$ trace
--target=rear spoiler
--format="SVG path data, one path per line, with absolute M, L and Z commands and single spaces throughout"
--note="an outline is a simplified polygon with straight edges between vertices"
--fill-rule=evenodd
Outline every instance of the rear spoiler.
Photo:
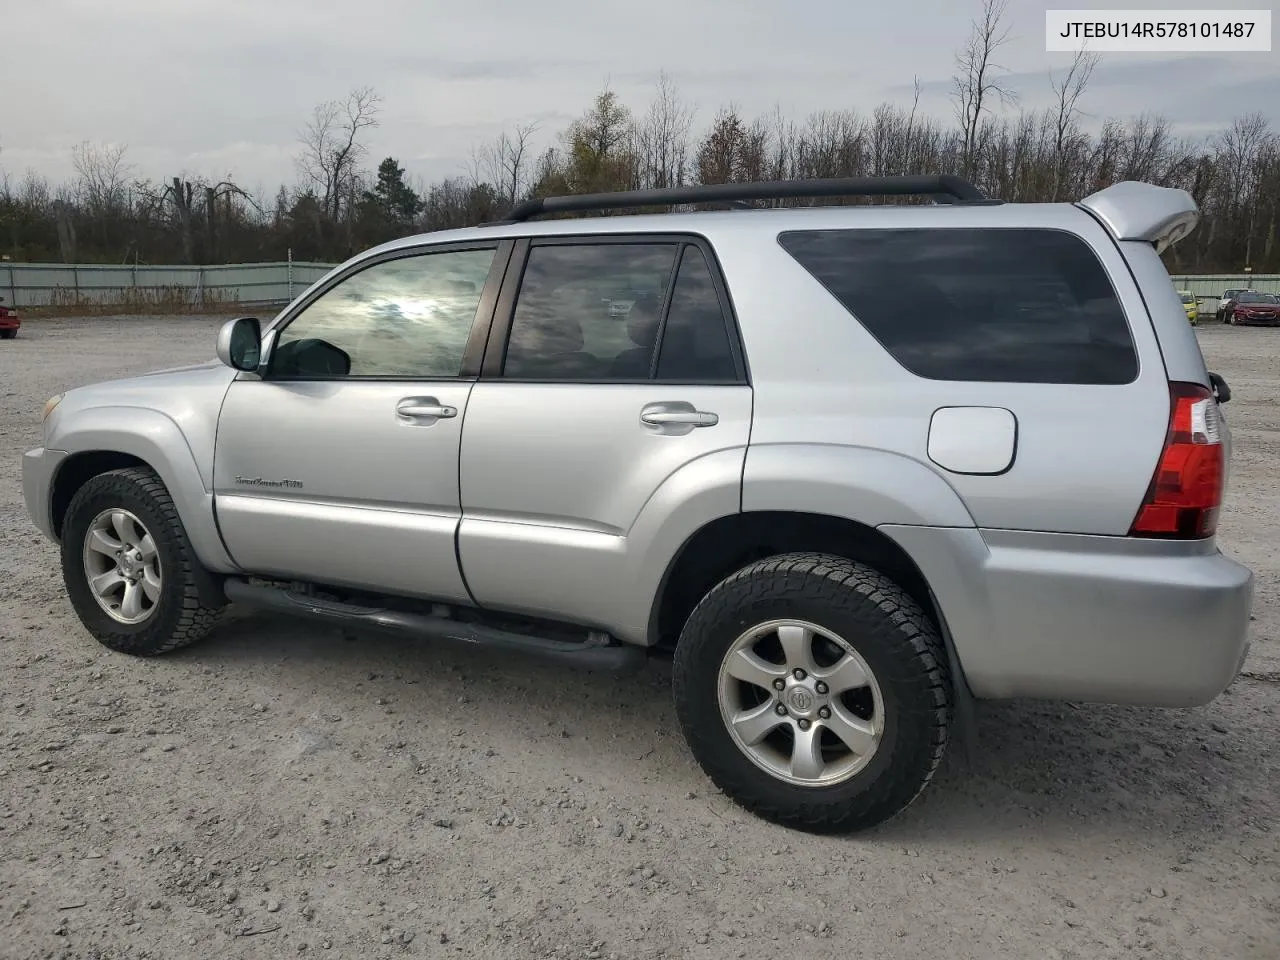
M 1138 241 L 1152 243 L 1159 254 L 1191 233 L 1199 222 L 1200 212 L 1192 196 L 1185 190 L 1161 187 L 1140 181 L 1121 181 L 1081 199 L 1077 204 L 1097 218 L 1117 241 Z

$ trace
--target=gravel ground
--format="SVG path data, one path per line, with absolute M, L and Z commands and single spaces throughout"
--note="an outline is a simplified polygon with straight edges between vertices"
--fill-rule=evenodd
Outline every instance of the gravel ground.
M 233 614 L 198 647 L 150 662 L 113 654 L 88 639 L 64 598 L 54 550 L 28 523 L 20 495 L 20 452 L 38 443 L 38 408 L 49 395 L 77 384 L 211 357 L 216 321 L 201 317 L 32 321 L 0 351 L 0 566 L 5 576 L 0 621 L 0 957 L 323 957 L 648 958 L 793 956 L 1000 958 L 1280 958 L 1280 851 L 1277 744 L 1280 727 L 1280 495 L 1272 471 L 1279 455 L 1280 330 L 1201 327 L 1205 355 L 1233 386 L 1234 470 L 1221 540 L 1259 575 L 1251 659 L 1229 693 L 1201 710 L 1167 711 L 1026 702 L 980 705 L 980 750 L 969 768 L 953 750 L 940 777 L 908 813 L 860 838 L 824 839 L 781 830 L 735 809 L 697 771 L 676 729 L 664 665 L 625 680 L 601 679 L 442 645 L 369 637 L 345 642 L 336 630 L 263 615 Z

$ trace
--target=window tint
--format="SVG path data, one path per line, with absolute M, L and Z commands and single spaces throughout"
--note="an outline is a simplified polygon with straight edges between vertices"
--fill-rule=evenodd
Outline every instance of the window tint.
M 1082 240 L 1065 232 L 1039 229 L 872 229 L 785 232 L 779 243 L 841 302 L 904 367 L 921 377 L 950 380 L 1093 384 L 1121 384 L 1133 381 L 1139 366 L 1127 322 L 1104 268 Z
M 685 246 L 661 342 L 656 378 L 663 380 L 699 381 L 736 380 L 736 374 L 722 308 L 705 256 L 697 246 Z
M 377 263 L 341 281 L 306 307 L 282 331 L 270 361 L 273 376 L 373 376 L 423 379 L 458 376 L 480 298 L 495 252 L 490 249 L 423 254 Z
M 663 299 L 671 278 L 678 246 L 664 243 L 601 243 L 535 246 L 530 250 L 515 308 L 503 370 L 507 377 L 552 380 L 619 380 L 648 379 Z

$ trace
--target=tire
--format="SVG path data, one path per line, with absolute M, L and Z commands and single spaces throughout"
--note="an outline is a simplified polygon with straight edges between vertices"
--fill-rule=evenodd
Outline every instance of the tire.
M 197 562 L 170 495 L 158 476 L 149 468 L 125 468 L 102 473 L 86 482 L 73 497 L 65 516 L 61 540 L 62 571 L 69 598 L 82 623 L 94 638 L 112 650 L 138 656 L 157 656 L 189 645 L 204 637 L 218 620 L 222 609 L 202 605 L 192 571 Z M 101 602 L 90 583 L 91 569 L 111 584 L 109 596 Z M 138 552 L 119 561 L 112 556 L 115 548 L 139 544 Z M 122 579 L 121 572 L 132 574 L 135 605 L 129 610 L 125 602 L 130 585 Z M 95 548 L 87 545 L 95 530 L 104 535 L 93 537 Z M 114 614 L 106 608 L 120 598 Z
M 952 710 L 952 689 L 942 640 L 921 607 L 896 583 L 866 565 L 831 555 L 798 552 L 764 559 L 739 570 L 715 586 L 694 609 L 683 630 L 674 656 L 673 691 L 677 716 L 694 758 L 713 782 L 737 804 L 774 823 L 814 833 L 841 833 L 869 828 L 899 814 L 915 800 L 931 780 L 945 755 Z M 789 623 L 769 636 L 767 624 L 792 620 L 818 628 L 808 681 L 824 675 L 832 681 L 825 692 L 820 681 L 797 701 L 795 674 L 774 675 L 768 686 L 787 684 L 785 691 L 738 681 L 728 674 L 728 663 L 740 664 L 735 651 L 744 642 L 772 672 L 791 662 L 782 638 L 804 647 L 804 628 Z M 730 717 L 758 717 L 760 726 L 772 725 L 780 706 L 789 711 L 755 748 L 730 731 Z M 801 736 L 810 737 L 821 727 L 819 742 L 826 750 L 809 775 L 793 758 L 785 771 L 788 738 L 794 755 Z M 867 741 L 861 731 L 862 756 L 831 732 L 851 717 L 879 736 Z M 843 695 L 836 692 L 852 674 L 834 669 L 853 662 L 870 678 L 868 683 Z M 759 705 L 731 703 L 735 695 L 762 698 Z M 766 630 L 759 642 L 742 639 Z M 842 749 L 848 757 L 828 763 Z M 810 713 L 792 716 L 797 707 Z M 838 652 L 839 662 L 825 663 Z M 827 720 L 819 717 L 824 702 Z
M 19 330 L 14 329 L 7 329 L 0 332 L 0 339 L 15 339 Z

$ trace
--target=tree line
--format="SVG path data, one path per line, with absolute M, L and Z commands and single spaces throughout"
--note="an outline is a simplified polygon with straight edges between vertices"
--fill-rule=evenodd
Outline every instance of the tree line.
M 1204 216 L 1198 230 L 1164 255 L 1173 273 L 1280 272 L 1280 138 L 1260 113 L 1236 117 L 1216 136 L 1198 139 L 1176 135 L 1168 118 L 1153 114 L 1103 120 L 1093 132 L 1084 129 L 1082 107 L 1097 57 L 1083 52 L 1049 82 L 1055 101 L 1048 109 L 1018 110 L 1016 94 L 1005 86 L 992 57 L 1005 40 L 1003 0 L 986 0 L 955 62 L 952 116 L 942 120 L 919 111 L 919 82 L 911 103 L 818 112 L 798 121 L 779 112 L 747 118 L 732 104 L 719 108 L 705 129 L 695 131 L 695 110 L 664 73 L 648 103 L 636 111 L 606 87 L 550 146 L 538 150 L 539 126 L 525 123 L 474 149 L 465 171 L 436 183 L 412 183 L 394 156 L 368 168 L 366 137 L 379 123 L 380 96 L 367 86 L 316 107 L 299 134 L 298 181 L 270 198 L 252 195 L 229 178 L 177 177 L 161 183 L 135 177 L 123 146 L 83 144 L 73 149 L 74 178 L 55 185 L 36 172 L 0 179 L 0 252 L 17 261 L 179 263 L 227 263 L 285 259 L 336 261 L 376 243 L 412 233 L 461 227 L 500 217 L 512 204 L 529 197 L 669 186 L 797 178 L 955 173 L 1005 201 L 1071 201 L 1121 180 L 1140 180 L 1189 190 Z M 787 202 L 862 203 L 866 198 Z

